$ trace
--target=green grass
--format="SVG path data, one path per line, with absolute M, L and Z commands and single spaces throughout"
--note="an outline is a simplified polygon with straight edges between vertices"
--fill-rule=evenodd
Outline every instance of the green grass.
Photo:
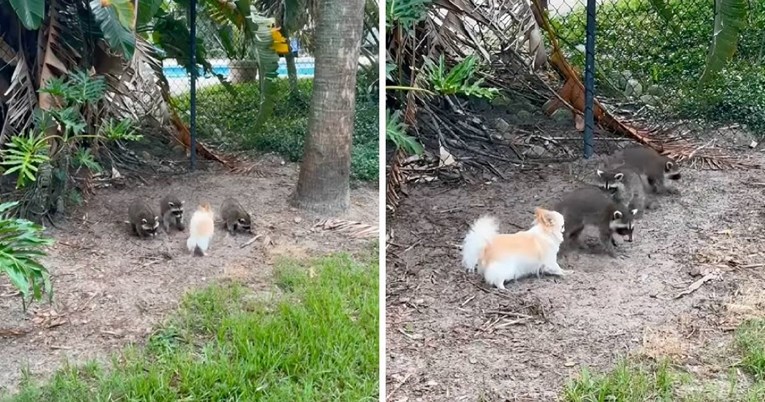
M 587 369 L 583 369 L 578 378 L 567 385 L 564 394 L 564 399 L 571 402 L 642 401 L 648 400 L 667 401 L 672 401 L 673 391 L 680 381 L 680 377 L 670 370 L 669 365 L 665 362 L 656 365 L 642 364 L 626 361 L 621 362 L 610 372 L 600 375 L 593 375 Z
M 613 370 L 603 373 L 593 374 L 586 368 L 567 384 L 563 392 L 563 400 L 570 402 L 646 401 L 731 402 L 765 402 L 765 319 L 755 319 L 744 323 L 736 329 L 731 349 L 736 355 L 732 358 L 737 362 L 732 366 L 726 362 L 706 362 L 718 367 L 731 366 L 724 378 L 713 379 L 707 378 L 697 378 L 682 369 L 671 365 L 665 361 L 658 363 L 627 358 L 619 361 Z M 718 350 L 718 355 L 725 355 Z
M 307 131 L 313 81 L 309 79 L 299 79 L 299 94 L 295 96 L 290 95 L 287 79 L 279 79 L 276 84 L 276 96 L 273 114 L 260 129 L 255 129 L 254 125 L 259 103 L 259 88 L 257 83 L 234 85 L 236 96 L 225 90 L 220 84 L 197 91 L 197 128 L 200 138 L 228 150 L 255 150 L 263 152 L 273 152 L 281 155 L 289 161 L 298 162 L 302 157 L 305 138 Z M 379 110 L 376 100 L 364 95 L 367 85 L 362 76 L 358 83 L 352 151 L 351 174 L 354 179 L 366 181 L 374 181 L 378 179 L 379 153 Z M 183 95 L 175 99 L 180 110 L 189 110 L 189 95 Z
M 742 358 L 740 366 L 755 377 L 758 381 L 765 381 L 765 320 L 750 320 L 741 325 L 736 332 L 736 345 L 740 351 Z
M 378 268 L 376 252 L 358 259 L 342 254 L 325 257 L 307 264 L 290 261 L 279 263 L 274 278 L 283 295 L 270 297 L 258 296 L 241 285 L 219 284 L 187 295 L 182 302 L 179 311 L 151 336 L 145 348 L 129 348 L 113 361 L 112 368 L 106 369 L 95 362 L 78 367 L 68 366 L 58 371 L 51 380 L 41 386 L 27 379 L 20 393 L 5 400 L 18 402 L 130 401 L 352 401 L 378 400 Z

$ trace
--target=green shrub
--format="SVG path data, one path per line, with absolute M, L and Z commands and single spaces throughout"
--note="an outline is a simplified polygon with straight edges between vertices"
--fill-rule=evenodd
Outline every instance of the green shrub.
M 276 82 L 277 90 L 273 114 L 258 131 L 254 126 L 258 108 L 259 90 L 257 83 L 248 83 L 233 86 L 235 95 L 229 92 L 219 84 L 199 90 L 197 94 L 197 129 L 200 138 L 227 150 L 256 150 L 262 152 L 274 152 L 293 162 L 297 162 L 302 158 L 304 142 L 308 127 L 308 121 L 312 92 L 312 79 L 299 79 L 299 95 L 290 95 L 288 80 L 281 79 Z M 378 147 L 379 136 L 378 109 L 375 98 L 360 95 L 366 92 L 370 80 L 360 79 L 357 94 L 355 128 L 353 137 L 351 173 L 354 179 L 368 181 L 378 179 L 379 152 Z M 175 99 L 180 110 L 189 110 L 189 96 L 185 94 Z
M 27 220 L 14 218 L 10 212 L 13 208 L 17 206 L 19 202 L 7 202 L 0 204 L 0 273 L 4 273 L 8 278 L 13 286 L 20 291 L 22 299 L 22 307 L 26 311 L 27 299 L 40 300 L 45 293 L 52 299 L 52 284 L 50 280 L 50 275 L 46 267 L 39 260 L 46 254 L 43 247 L 52 244 L 53 240 L 43 235 L 43 228 Z
M 652 85 L 658 85 L 663 93 L 659 97 L 663 112 L 682 118 L 701 118 L 711 122 L 723 123 L 736 122 L 748 125 L 754 131 L 761 130 L 765 121 L 765 96 L 756 88 L 765 81 L 765 71 L 762 67 L 763 54 L 762 39 L 765 35 L 765 2 L 751 2 L 748 24 L 742 33 L 735 59 L 719 76 L 703 87 L 699 88 L 699 80 L 704 68 L 714 26 L 714 3 L 706 0 L 670 0 L 666 2 L 672 16 L 668 23 L 658 13 L 650 0 L 620 0 L 614 3 L 605 3 L 598 6 L 596 42 L 597 91 L 601 94 L 614 95 L 615 91 L 624 92 L 626 79 L 622 77 L 623 71 L 639 82 L 644 92 Z M 572 49 L 585 43 L 586 11 L 581 7 L 564 16 L 555 17 L 551 21 L 562 41 L 571 61 L 583 71 L 584 53 Z
M 696 118 L 728 124 L 736 123 L 745 124 L 749 130 L 755 133 L 765 133 L 765 65 L 752 65 L 747 62 L 740 62 L 735 63 L 723 70 L 720 78 L 708 85 L 703 92 L 690 90 L 677 98 L 676 108 L 679 115 L 683 117 Z

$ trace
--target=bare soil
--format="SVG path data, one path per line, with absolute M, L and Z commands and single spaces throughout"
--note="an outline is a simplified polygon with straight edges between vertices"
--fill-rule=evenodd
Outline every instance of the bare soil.
M 475 400 L 551 401 L 559 399 L 565 384 L 585 366 L 597 371 L 612 368 L 619 357 L 635 354 L 651 358 L 668 357 L 703 380 L 723 379 L 728 368 L 719 357 L 731 338 L 731 331 L 743 318 L 764 313 L 765 255 L 762 172 L 758 170 L 684 171 L 679 197 L 660 197 L 658 209 L 649 211 L 637 224 L 634 243 L 620 243 L 621 255 L 615 259 L 599 252 L 594 231 L 584 231 L 591 248 L 560 257 L 560 266 L 575 271 L 565 278 L 531 278 L 508 284 L 507 292 L 489 288 L 477 274 L 466 274 L 461 266 L 460 245 L 471 222 L 488 212 L 499 218 L 504 232 L 513 232 L 530 227 L 535 206 L 551 207 L 561 194 L 583 185 L 585 174 L 593 174 L 597 161 L 583 161 L 524 171 L 510 168 L 502 172 L 506 180 L 485 175 L 472 182 L 444 183 L 438 180 L 410 186 L 394 217 L 388 219 L 386 325 L 387 346 L 387 390 L 390 401 Z M 738 149 L 754 162 L 765 162 L 761 152 Z M 692 293 L 681 295 L 694 282 L 708 275 L 707 281 Z
M 377 241 L 377 235 L 371 238 L 356 237 L 353 232 L 326 230 L 313 226 L 322 218 L 290 207 L 287 200 L 297 181 L 297 166 L 265 158 L 258 165 L 259 174 L 232 174 L 213 168 L 203 172 L 145 179 L 148 185 L 101 189 L 64 222 L 49 230 L 56 241 L 44 262 L 52 274 L 55 294 L 53 304 L 36 303 L 24 314 L 17 294 L 4 277 L 0 281 L 0 388 L 12 392 L 17 389 L 23 370 L 27 368 L 35 379 L 44 379 L 65 362 L 80 363 L 90 359 L 103 361 L 129 343 L 142 343 L 155 326 L 173 310 L 184 293 L 218 280 L 234 280 L 245 283 L 256 291 L 273 291 L 271 270 L 277 257 L 299 258 L 321 255 L 334 251 L 357 251 Z M 253 216 L 254 230 L 261 237 L 252 244 L 242 247 L 252 237 L 244 234 L 231 236 L 218 224 L 207 258 L 192 257 L 185 248 L 187 232 L 160 233 L 155 239 L 142 240 L 133 235 L 126 223 L 128 204 L 133 198 L 142 197 L 158 207 L 161 196 L 172 191 L 186 202 L 186 223 L 198 203 L 208 200 L 216 209 L 225 197 L 234 195 Z M 378 226 L 378 184 L 361 184 L 352 190 L 350 212 L 337 218 Z

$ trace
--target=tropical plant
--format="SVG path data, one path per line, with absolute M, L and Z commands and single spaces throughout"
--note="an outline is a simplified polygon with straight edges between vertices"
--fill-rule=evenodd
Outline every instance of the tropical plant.
M 715 10 L 714 31 L 707 58 L 704 70 L 700 79 L 700 83 L 708 82 L 712 76 L 722 70 L 735 53 L 742 28 L 747 24 L 747 17 L 749 6 L 749 0 L 715 0 Z
M 42 235 L 43 228 L 27 220 L 12 217 L 10 212 L 19 202 L 7 202 L 0 204 L 0 271 L 7 275 L 11 282 L 21 293 L 23 310 L 27 310 L 27 299 L 40 300 L 45 293 L 52 299 L 52 286 L 48 270 L 39 262 L 39 258 L 45 255 L 43 247 L 52 244 L 53 240 Z
M 314 27 L 317 16 L 318 2 L 314 0 L 258 0 L 254 4 L 262 14 L 275 18 L 276 23 L 285 39 L 295 37 L 299 39 L 303 47 L 313 53 L 315 49 Z M 365 0 L 361 54 L 372 62 L 364 70 L 370 78 L 375 76 L 376 80 L 370 80 L 369 92 L 376 92 L 375 84 L 379 82 L 376 60 L 379 47 L 379 36 L 377 30 L 379 11 L 379 6 L 377 0 Z M 297 80 L 297 71 L 294 55 L 289 51 L 280 54 L 285 57 L 290 85 L 290 90 L 294 93 L 298 91 Z
M 445 59 L 442 54 L 436 64 L 428 58 L 424 58 L 424 66 L 425 70 L 428 74 L 429 82 L 437 92 L 443 95 L 453 95 L 457 94 L 461 95 L 492 99 L 499 91 L 495 88 L 487 88 L 480 86 L 484 83 L 484 79 L 473 80 L 477 70 L 477 65 L 475 56 L 468 56 L 454 66 L 451 70 L 447 70 Z
M 24 134 L 14 135 L 0 153 L 0 164 L 6 168 L 4 175 L 16 175 L 16 189 L 25 189 L 37 180 L 40 175 L 44 175 L 43 183 L 32 190 L 40 199 L 38 203 L 43 203 L 44 214 L 58 206 L 60 195 L 68 195 L 71 172 L 78 172 L 83 168 L 93 172 L 99 172 L 103 170 L 98 160 L 97 153 L 103 143 L 118 141 L 138 141 L 143 137 L 136 133 L 130 120 L 124 119 L 118 121 L 113 118 L 108 118 L 92 125 L 86 121 L 85 111 L 90 110 L 103 99 L 107 87 L 103 77 L 91 77 L 83 71 L 76 71 L 68 76 L 52 79 L 39 91 L 54 97 L 57 101 L 56 106 L 48 110 L 36 110 L 34 127 Z
M 407 134 L 408 127 L 401 119 L 401 111 L 395 111 L 391 114 L 390 109 L 386 109 L 386 139 L 390 141 L 395 145 L 397 149 L 401 149 L 411 154 L 420 155 L 424 150 L 422 145 L 413 137 Z
M 132 125 L 126 118 L 137 115 L 136 105 L 146 105 L 149 97 L 170 102 L 169 87 L 159 58 L 172 57 L 191 72 L 189 52 L 190 35 L 185 17 L 189 2 L 182 0 L 150 0 L 138 2 L 131 0 L 78 0 L 65 2 L 60 0 L 0 1 L 0 67 L 0 91 L 0 147 L 11 143 L 0 155 L 7 174 L 19 174 L 16 185 L 22 189 L 40 177 L 35 169 L 50 162 L 54 169 L 44 169 L 44 175 L 68 173 L 71 167 L 96 169 L 100 157 L 98 144 L 105 140 L 135 140 Z M 229 7 L 235 3 L 212 0 L 200 1 L 200 11 L 222 27 L 232 26 L 247 34 L 258 60 L 262 87 L 258 121 L 263 121 L 270 113 L 270 82 L 276 75 L 278 56 L 276 46 L 287 46 L 273 32 L 273 22 L 252 13 L 249 0 L 237 0 L 234 9 Z M 214 73 L 203 45 L 198 41 L 196 61 L 204 73 Z M 81 93 L 65 92 L 64 81 L 76 87 L 77 80 L 86 80 L 90 87 L 80 86 Z M 180 130 L 179 141 L 189 144 L 188 131 Z M 166 108 L 153 107 L 143 113 L 161 114 Z M 142 66 L 150 66 L 154 76 L 139 73 Z M 172 121 L 180 122 L 175 110 L 169 109 Z
M 433 0 L 386 0 L 386 29 L 390 30 L 395 27 L 400 27 L 407 31 L 411 31 L 416 24 L 424 20 L 427 15 L 428 8 L 433 2 Z

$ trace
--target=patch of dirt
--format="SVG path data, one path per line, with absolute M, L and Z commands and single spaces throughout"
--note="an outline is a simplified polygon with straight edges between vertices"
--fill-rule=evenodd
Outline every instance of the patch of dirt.
M 530 227 L 535 206 L 552 206 L 561 194 L 581 186 L 584 172 L 594 173 L 596 161 L 547 166 L 533 171 L 505 170 L 503 179 L 483 177 L 471 183 L 448 184 L 438 181 L 410 186 L 394 217 L 388 219 L 386 312 L 387 316 L 387 388 L 391 401 L 450 400 L 488 400 L 557 401 L 566 382 L 586 366 L 597 371 L 611 369 L 618 358 L 634 352 L 649 357 L 667 356 L 694 368 L 711 346 L 730 343 L 732 310 L 753 316 L 764 307 L 756 296 L 765 286 L 765 235 L 763 231 L 761 170 L 700 171 L 686 170 L 680 183 L 681 197 L 660 197 L 658 210 L 650 210 L 637 224 L 634 243 L 620 243 L 621 255 L 615 259 L 599 253 L 596 245 L 589 251 L 573 252 L 560 258 L 560 265 L 575 272 L 565 278 L 531 278 L 508 284 L 507 292 L 489 288 L 477 274 L 467 274 L 461 266 L 460 245 L 471 222 L 488 212 L 499 218 L 503 232 L 513 232 Z M 711 275 L 699 289 L 681 297 L 676 297 L 704 275 Z M 588 228 L 582 237 L 595 244 L 596 233 Z M 753 163 L 765 160 L 760 152 L 749 151 Z M 709 376 L 725 376 L 725 370 L 710 370 Z
M 48 231 L 56 240 L 44 262 L 53 275 L 54 303 L 34 303 L 25 315 L 19 299 L 6 278 L 0 280 L 0 351 L 0 387 L 11 392 L 17 389 L 22 369 L 28 367 L 35 379 L 42 379 L 61 366 L 66 359 L 76 363 L 90 359 L 107 360 L 110 353 L 118 351 L 128 343 L 141 343 L 158 323 L 177 307 L 178 301 L 186 291 L 206 285 L 219 279 L 242 281 L 257 291 L 272 291 L 272 263 L 279 256 L 298 258 L 322 255 L 334 251 L 359 251 L 378 238 L 359 238 L 347 233 L 313 227 L 327 216 L 317 216 L 291 208 L 286 201 L 297 183 L 297 165 L 268 161 L 258 164 L 259 175 L 240 175 L 212 169 L 202 172 L 148 180 L 151 185 L 114 189 L 98 189 L 85 207 L 73 212 L 69 219 Z M 199 202 L 209 201 L 215 210 L 226 196 L 234 196 L 253 215 L 255 233 L 263 236 L 248 246 L 242 247 L 252 236 L 242 234 L 231 237 L 219 223 L 206 258 L 192 257 L 184 247 L 188 232 L 161 233 L 153 240 L 142 240 L 133 235 L 125 222 L 129 201 L 142 196 L 158 209 L 159 199 L 168 192 L 174 192 L 186 203 L 186 223 Z M 359 186 L 351 191 L 351 210 L 340 218 L 378 226 L 378 190 L 375 184 Z M 10 330 L 28 332 L 22 335 L 11 336 Z

